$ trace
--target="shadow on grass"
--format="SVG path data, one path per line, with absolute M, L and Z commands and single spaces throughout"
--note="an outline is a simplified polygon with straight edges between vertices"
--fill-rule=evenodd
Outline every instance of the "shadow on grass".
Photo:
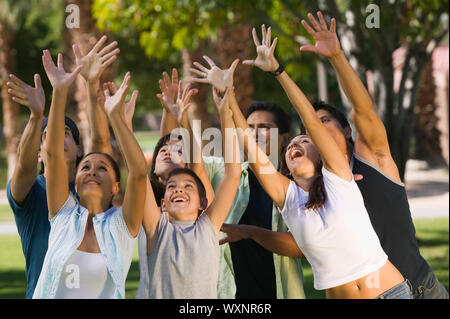
M 448 246 L 449 244 L 449 239 L 448 234 L 449 234 L 447 230 L 429 230 L 425 229 L 427 230 L 422 230 L 421 229 L 420 234 L 415 235 L 418 241 L 419 246 L 422 248 L 430 248 L 438 246 Z
M 26 281 L 25 274 L 23 270 L 5 270 L 0 272 L 0 299 L 23 299 L 25 298 L 27 282 Z

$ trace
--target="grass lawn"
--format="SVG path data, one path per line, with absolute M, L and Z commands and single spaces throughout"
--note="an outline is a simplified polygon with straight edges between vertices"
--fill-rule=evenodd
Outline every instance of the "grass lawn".
M 154 148 L 160 137 L 160 132 L 158 131 L 139 131 L 135 132 L 136 139 L 140 145 L 143 151 L 152 152 Z
M 421 253 L 431 266 L 438 278 L 448 291 L 449 287 L 449 218 L 442 219 L 423 219 L 414 221 L 416 228 Z M 21 248 L 19 236 L 14 235 L 2 235 L 0 238 L 0 298 L 23 298 L 26 290 L 26 283 L 24 271 L 25 263 Z M 139 269 L 137 249 L 127 278 L 126 287 L 126 298 L 134 298 L 137 290 L 139 279 Z M 313 275 L 310 267 L 305 260 L 304 265 L 304 277 L 305 291 L 307 298 L 312 299 L 325 298 L 324 291 L 316 291 L 313 287 Z

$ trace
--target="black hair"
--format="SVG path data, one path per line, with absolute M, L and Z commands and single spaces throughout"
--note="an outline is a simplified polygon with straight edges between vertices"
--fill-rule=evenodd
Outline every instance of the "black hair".
M 261 101 L 253 101 L 247 108 L 245 114 L 246 120 L 253 112 L 258 111 L 266 111 L 272 113 L 274 117 L 274 120 L 278 128 L 280 135 L 286 133 L 290 133 L 291 123 L 291 119 L 288 115 L 280 106 L 276 104 L 271 102 Z
M 72 119 L 67 116 L 65 116 L 65 126 L 67 126 L 70 130 L 73 138 L 76 144 L 76 145 L 81 146 L 80 132 L 76 124 Z M 40 138 L 42 144 L 42 138 L 44 131 L 48 124 L 48 117 L 46 117 L 42 120 L 41 129 L 41 134 Z M 40 175 L 45 173 L 45 167 L 42 161 L 39 165 L 39 170 L 38 172 Z M 83 155 L 79 156 L 77 156 L 75 166 L 77 167 L 81 161 L 83 157 Z
M 179 175 L 184 174 L 191 176 L 194 180 L 197 186 L 200 202 L 206 200 L 206 207 L 207 205 L 207 201 L 206 190 L 204 185 L 200 178 L 190 169 L 188 168 L 177 168 L 173 170 L 168 174 L 168 181 L 171 177 Z M 198 217 L 201 214 L 202 210 L 200 209 L 198 213 Z
M 77 145 L 80 145 L 80 134 L 79 130 L 77 126 L 73 120 L 67 116 L 65 116 L 65 125 L 70 129 L 72 136 L 74 140 Z M 41 141 L 42 139 L 42 135 L 44 131 L 48 124 L 48 117 L 45 117 L 42 122 L 41 129 Z
M 331 116 L 337 120 L 342 127 L 343 128 L 350 127 L 350 124 L 346 116 L 342 111 L 335 107 L 323 101 L 319 101 L 312 104 L 312 105 L 316 112 L 320 110 L 324 110 L 331 114 Z M 302 134 L 306 134 L 306 130 L 302 122 L 301 125 L 301 132 Z M 347 140 L 353 145 L 355 144 L 350 136 Z
M 323 164 L 321 159 L 319 160 L 315 168 L 315 170 L 318 175 L 311 185 L 308 194 L 309 194 L 308 201 L 305 205 L 305 209 L 317 209 L 325 205 L 326 197 L 326 192 L 323 180 L 322 169 Z M 285 176 L 292 180 L 294 180 L 287 166 L 285 155 L 283 154 L 281 166 L 281 173 Z M 303 133 L 299 135 L 304 135 Z
M 161 201 L 164 197 L 165 191 L 165 184 L 161 182 L 159 178 L 155 173 L 156 159 L 161 148 L 169 142 L 171 138 L 171 134 L 168 134 L 161 137 L 158 141 L 154 149 L 152 157 L 152 161 L 149 176 L 150 181 L 155 198 L 156 201 L 159 207 L 161 205 Z M 177 137 L 181 140 L 181 136 Z

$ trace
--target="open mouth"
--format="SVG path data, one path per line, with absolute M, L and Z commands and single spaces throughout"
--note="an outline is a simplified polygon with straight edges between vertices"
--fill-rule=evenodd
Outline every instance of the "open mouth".
M 304 151 L 302 149 L 296 148 L 298 149 L 293 149 L 290 154 L 291 161 L 292 160 L 294 160 L 303 156 L 304 155 Z
M 176 195 L 178 196 L 174 196 L 171 200 L 172 203 L 184 203 L 188 202 L 188 201 L 187 197 L 180 195 Z

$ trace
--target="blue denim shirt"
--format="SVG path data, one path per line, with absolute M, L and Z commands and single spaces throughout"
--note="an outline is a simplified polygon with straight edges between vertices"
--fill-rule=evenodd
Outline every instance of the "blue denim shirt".
M 74 196 L 70 194 L 68 199 L 57 214 L 50 221 L 50 231 L 48 247 L 41 272 L 33 297 L 34 299 L 49 298 L 54 298 L 57 291 L 63 268 L 68 259 L 80 245 L 84 237 L 86 225 L 89 213 L 87 209 L 81 206 Z M 93 223 L 96 236 L 100 249 L 102 255 L 105 259 L 107 267 L 115 285 L 114 298 L 125 299 L 125 283 L 132 259 L 137 238 L 133 238 L 129 232 L 123 217 L 121 208 L 110 207 L 110 209 L 93 217 Z

